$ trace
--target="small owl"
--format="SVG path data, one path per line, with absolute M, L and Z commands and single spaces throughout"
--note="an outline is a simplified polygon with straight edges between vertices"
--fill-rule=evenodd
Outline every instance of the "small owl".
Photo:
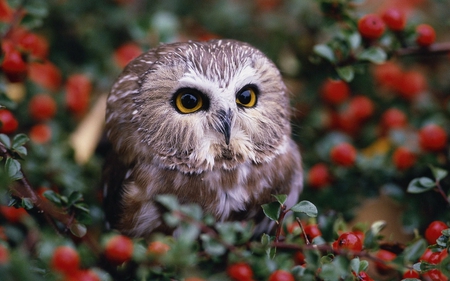
M 214 215 L 218 221 L 255 219 L 262 226 L 262 204 L 274 201 L 272 194 L 289 194 L 288 206 L 295 203 L 302 188 L 302 173 L 300 152 L 291 137 L 289 96 L 278 69 L 262 52 L 247 44 L 232 40 L 213 40 L 206 42 L 187 42 L 162 45 L 143 54 L 135 59 L 127 66 L 114 84 L 107 100 L 106 121 L 106 135 L 112 146 L 112 152 L 104 167 L 105 209 L 107 220 L 112 227 L 130 236 L 145 237 L 155 231 L 168 231 L 162 219 L 163 208 L 154 201 L 155 196 L 162 194 L 176 195 L 180 203 L 195 203 L 201 206 L 205 212 Z

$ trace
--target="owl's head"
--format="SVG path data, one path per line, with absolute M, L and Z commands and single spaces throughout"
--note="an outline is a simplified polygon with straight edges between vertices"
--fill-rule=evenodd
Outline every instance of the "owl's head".
M 276 67 L 263 53 L 248 44 L 231 40 L 213 40 L 206 42 L 188 42 L 162 45 L 145 53 L 134 60 L 127 66 L 114 85 L 107 101 L 106 126 L 107 134 L 114 148 L 125 163 L 141 162 L 189 173 L 199 173 L 206 170 L 219 169 L 232 169 L 242 162 L 264 163 L 285 151 L 291 130 L 289 120 L 290 114 L 289 99 L 286 88 Z

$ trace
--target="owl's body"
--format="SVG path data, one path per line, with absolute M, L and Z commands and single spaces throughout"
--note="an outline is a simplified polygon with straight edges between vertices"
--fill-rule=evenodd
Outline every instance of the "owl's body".
M 290 205 L 296 201 L 302 188 L 302 175 L 300 154 L 296 145 L 291 138 L 289 97 L 279 72 L 272 62 L 259 51 L 247 44 L 230 40 L 215 40 L 207 42 L 190 42 L 162 45 L 138 57 L 127 66 L 114 85 L 108 98 L 106 117 L 106 132 L 114 152 L 105 167 L 106 212 L 107 218 L 113 227 L 131 236 L 147 236 L 155 230 L 164 230 L 160 207 L 154 201 L 155 195 L 170 194 L 176 195 L 181 203 L 196 203 L 219 220 L 245 220 L 254 218 L 261 214 L 261 205 L 273 201 L 271 194 L 289 194 Z

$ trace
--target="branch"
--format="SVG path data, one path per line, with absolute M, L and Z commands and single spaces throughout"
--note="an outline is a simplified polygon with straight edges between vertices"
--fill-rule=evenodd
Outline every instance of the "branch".
M 402 48 L 395 51 L 394 51 L 393 55 L 396 56 L 402 56 L 423 55 L 435 54 L 439 55 L 446 54 L 450 52 L 450 42 L 443 42 L 441 43 L 435 43 L 426 48 L 417 46 L 409 47 Z

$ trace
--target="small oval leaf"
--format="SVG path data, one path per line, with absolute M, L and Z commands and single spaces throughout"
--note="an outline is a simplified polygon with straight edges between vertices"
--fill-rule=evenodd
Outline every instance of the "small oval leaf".
M 291 207 L 290 210 L 294 212 L 299 212 L 304 213 L 310 217 L 316 217 L 318 213 L 317 207 L 312 203 L 309 201 L 304 200 Z

